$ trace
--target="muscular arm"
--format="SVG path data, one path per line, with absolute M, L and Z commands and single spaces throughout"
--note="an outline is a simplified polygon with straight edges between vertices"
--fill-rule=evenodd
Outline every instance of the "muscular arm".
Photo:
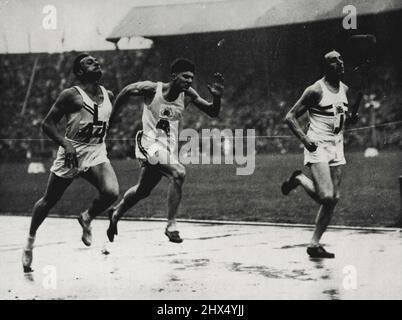
M 67 114 L 75 112 L 79 110 L 80 106 L 79 101 L 77 101 L 78 96 L 76 90 L 72 88 L 63 91 L 59 96 L 54 104 L 51 108 L 48 113 L 45 117 L 42 123 L 42 129 L 46 135 L 54 141 L 65 149 L 65 165 L 69 167 L 78 167 L 78 162 L 75 149 L 70 141 L 66 140 L 64 136 L 58 131 L 57 125 L 62 117 Z
M 48 113 L 45 117 L 42 123 L 42 129 L 46 135 L 54 141 L 59 145 L 66 148 L 69 143 L 62 134 L 58 131 L 57 125 L 63 116 L 69 113 L 75 112 L 79 110 L 79 106 L 75 102 L 76 97 L 77 97 L 75 89 L 70 88 L 63 91 L 59 96 L 54 104 L 51 108 Z
M 209 102 L 204 99 L 192 88 L 191 88 L 186 92 L 186 96 L 189 97 L 189 101 L 191 102 L 200 110 L 212 117 L 216 117 L 219 115 L 221 107 L 221 97 L 223 93 L 224 87 L 224 80 L 223 76 L 219 73 L 214 73 L 214 82 L 212 85 L 208 85 L 208 89 L 213 97 L 213 101 Z
M 156 89 L 156 83 L 149 81 L 145 81 L 141 82 L 138 82 L 128 85 L 122 89 L 115 99 L 112 114 L 109 121 L 111 124 L 115 119 L 116 115 L 119 111 L 122 105 L 126 104 L 129 98 L 133 96 L 141 96 L 145 97 L 150 96 L 154 94 Z
M 294 134 L 306 147 L 308 149 L 313 151 L 314 148 L 298 122 L 298 118 L 307 112 L 309 107 L 312 106 L 317 105 L 319 102 L 321 94 L 317 89 L 311 86 L 306 89 L 299 100 L 295 104 L 290 110 L 287 114 L 285 118 L 285 122 L 289 127 Z
M 350 109 L 347 114 L 347 119 L 346 117 L 347 124 L 351 124 L 353 125 L 357 123 L 359 119 L 358 110 L 360 106 L 363 97 L 363 93 L 360 91 L 357 96 L 355 101 L 353 105 L 351 105 Z M 345 90 L 347 94 L 349 89 L 349 88 L 346 85 Z
M 219 96 L 213 96 L 213 102 L 209 102 L 204 99 L 192 88 L 191 88 L 186 92 L 186 96 L 190 97 L 189 98 L 189 102 L 193 103 L 197 108 L 211 117 L 216 117 L 219 115 L 221 106 L 221 97 Z

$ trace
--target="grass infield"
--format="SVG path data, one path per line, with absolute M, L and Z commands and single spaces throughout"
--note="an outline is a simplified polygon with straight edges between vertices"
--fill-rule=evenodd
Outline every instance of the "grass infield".
M 249 176 L 236 176 L 236 165 L 187 165 L 187 175 L 183 191 L 183 200 L 178 218 L 193 219 L 232 220 L 313 224 L 318 207 L 300 187 L 285 198 L 280 191 L 281 183 L 296 169 L 302 167 L 302 155 L 289 154 L 285 155 L 271 154 L 273 155 L 257 155 L 256 160 L 256 168 L 254 174 Z M 341 190 L 341 198 L 331 224 L 372 227 L 396 227 L 401 217 L 400 196 L 398 179 L 401 167 L 401 154 L 397 152 L 382 152 L 377 158 L 364 158 L 363 153 L 347 153 L 348 164 L 344 168 Z M 0 212 L 21 215 L 29 215 L 36 200 L 40 198 L 46 186 L 48 174 L 27 174 L 28 163 L 0 163 Z M 73 215 L 87 208 L 92 198 L 96 196 L 96 190 L 83 179 L 79 179 L 72 184 L 56 207 L 52 209 L 51 214 L 64 215 Z M 167 180 L 163 179 L 150 196 L 129 211 L 126 216 L 166 218 L 166 202 Z M 139 167 L 136 160 L 114 160 L 113 164 L 119 181 L 121 194 L 137 182 Z M 50 160 L 44 163 L 47 171 L 51 164 Z M 309 174 L 308 168 L 303 168 L 304 172 Z

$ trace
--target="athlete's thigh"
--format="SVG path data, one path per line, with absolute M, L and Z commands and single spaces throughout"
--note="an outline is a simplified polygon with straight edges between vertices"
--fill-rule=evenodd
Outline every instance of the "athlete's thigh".
M 72 182 L 74 180 L 71 178 L 62 178 L 51 172 L 49 176 L 47 186 L 45 192 L 45 198 L 56 201 L 61 198 L 65 191 Z
M 158 165 L 160 173 L 169 178 L 176 177 L 181 174 L 184 174 L 185 172 L 185 166 L 179 163 L 171 163 L 169 164 L 162 164 Z
M 138 186 L 137 190 L 148 192 L 152 191 L 153 188 L 158 184 L 162 177 L 163 176 L 160 170 L 158 165 L 143 164 L 145 165 L 141 167 L 141 168 L 138 180 Z
M 326 195 L 330 194 L 332 197 L 334 190 L 334 188 L 332 180 L 331 171 L 330 167 L 329 167 L 328 163 L 322 162 L 318 162 L 320 163 L 314 163 L 310 165 L 314 183 L 316 188 L 317 193 L 319 196 Z
M 178 161 L 176 157 L 172 156 L 169 151 L 161 149 L 162 150 L 158 150 L 158 155 L 157 155 L 160 160 L 155 166 L 158 168 L 161 174 L 169 178 L 176 176 L 177 173 L 185 173 L 185 167 Z
M 330 167 L 331 173 L 332 183 L 333 181 L 334 195 L 338 198 L 339 198 L 340 192 L 340 187 L 342 175 L 342 165 L 338 165 L 340 166 L 332 166 Z
M 118 193 L 119 187 L 117 177 L 113 168 L 110 162 L 106 162 L 99 164 L 88 169 L 82 176 L 85 179 L 97 188 L 100 192 L 104 192 L 113 191 Z

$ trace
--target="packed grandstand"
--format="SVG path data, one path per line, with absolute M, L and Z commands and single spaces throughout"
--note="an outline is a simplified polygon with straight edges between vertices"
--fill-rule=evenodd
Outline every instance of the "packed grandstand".
M 369 70 L 363 73 L 354 72 L 353 52 L 348 51 L 345 40 L 351 33 L 333 35 L 334 24 L 317 22 L 308 24 L 242 31 L 163 37 L 153 39 L 155 45 L 149 50 L 121 50 L 92 52 L 102 62 L 104 73 L 102 84 L 116 94 L 127 84 L 140 80 L 168 80 L 168 64 L 174 57 L 183 56 L 193 59 L 197 65 L 194 87 L 208 97 L 206 86 L 215 70 L 222 72 L 227 80 L 221 115 L 212 121 L 194 108 L 185 114 L 182 126 L 196 129 L 209 128 L 256 129 L 256 149 L 258 153 L 280 152 L 284 153 L 298 151 L 302 145 L 294 138 L 288 137 L 290 133 L 283 120 L 286 113 L 300 95 L 303 89 L 320 75 L 319 55 L 332 46 L 344 53 L 346 68 L 345 82 L 351 87 L 351 101 L 355 98 L 358 91 L 363 91 L 364 97 L 360 112 L 359 130 L 347 132 L 345 138 L 346 148 L 359 149 L 374 147 L 380 149 L 401 147 L 400 125 L 394 123 L 401 120 L 402 61 L 397 50 L 389 50 L 398 37 L 397 33 L 401 24 L 395 15 L 385 14 L 375 18 L 367 18 L 363 21 L 367 27 L 378 30 L 378 24 L 388 23 L 377 36 L 378 46 Z M 47 139 L 41 132 L 41 121 L 60 92 L 75 83 L 71 65 L 76 53 L 0 54 L 1 111 L 0 118 L 0 161 L 49 158 L 56 149 L 55 144 Z M 123 109 L 109 130 L 107 144 L 112 158 L 133 157 L 134 137 L 141 124 L 141 105 L 133 100 L 131 105 Z M 24 111 L 23 106 L 30 80 L 32 84 Z M 311 38 L 317 39 L 312 44 Z

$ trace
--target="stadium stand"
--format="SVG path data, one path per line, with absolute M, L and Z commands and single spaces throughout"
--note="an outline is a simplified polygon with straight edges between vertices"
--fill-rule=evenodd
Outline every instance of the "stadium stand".
M 300 143 L 293 138 L 274 138 L 273 136 L 290 136 L 288 128 L 283 123 L 284 115 L 300 95 L 303 88 L 319 76 L 318 58 L 324 50 L 334 45 L 341 50 L 347 51 L 344 45 L 347 34 L 335 34 L 335 22 L 317 22 L 304 25 L 280 26 L 274 28 L 162 37 L 153 38 L 154 46 L 149 50 L 121 50 L 92 52 L 101 60 L 104 70 L 103 84 L 116 94 L 127 84 L 144 79 L 167 80 L 169 63 L 174 57 L 185 56 L 194 60 L 197 65 L 195 86 L 203 95 L 207 95 L 205 84 L 209 82 L 214 71 L 221 71 L 226 77 L 226 89 L 223 101 L 223 109 L 219 118 L 212 121 L 194 109 L 187 113 L 183 120 L 183 127 L 200 128 L 225 128 L 240 129 L 255 128 L 257 137 L 256 144 L 258 153 L 275 152 L 292 152 L 300 149 Z M 52 141 L 44 140 L 40 128 L 41 121 L 61 90 L 74 84 L 74 78 L 71 71 L 71 63 L 76 52 L 51 54 L 0 54 L 0 81 L 2 89 L 0 95 L 1 112 L 0 117 L 0 161 L 49 158 L 56 149 Z M 400 51 L 395 44 L 401 25 L 398 15 L 391 13 L 375 17 L 369 17 L 360 23 L 368 30 L 382 24 L 386 20 L 387 24 L 377 36 L 380 48 L 369 72 L 363 79 L 352 74 L 346 53 L 347 72 L 345 82 L 351 86 L 351 97 L 355 97 L 358 90 L 362 89 L 364 96 L 359 127 L 400 121 L 402 70 Z M 108 149 L 112 158 L 133 157 L 134 136 L 141 124 L 140 104 L 134 101 L 131 107 L 124 108 L 109 131 Z M 361 149 L 372 146 L 379 148 L 400 148 L 402 144 L 400 131 L 395 124 L 372 129 L 358 130 L 346 134 L 346 147 Z M 33 84 L 24 115 L 21 111 L 35 59 L 39 59 Z M 316 39 L 314 44 L 309 39 Z

